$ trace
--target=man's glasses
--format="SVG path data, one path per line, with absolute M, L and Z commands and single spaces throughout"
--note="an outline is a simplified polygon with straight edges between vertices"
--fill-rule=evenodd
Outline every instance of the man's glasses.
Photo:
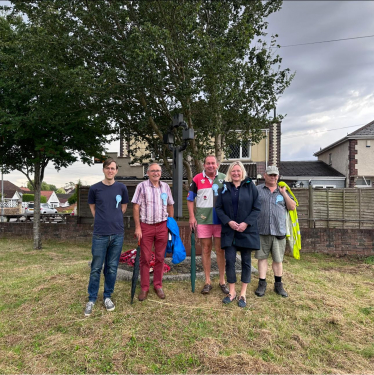
M 161 173 L 161 170 L 149 170 L 150 173 Z

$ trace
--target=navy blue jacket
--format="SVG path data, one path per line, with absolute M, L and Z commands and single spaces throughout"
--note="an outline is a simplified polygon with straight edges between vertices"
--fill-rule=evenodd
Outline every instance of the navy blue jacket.
M 258 192 L 256 187 L 250 178 L 246 178 L 241 184 L 239 191 L 239 196 L 237 216 L 235 220 L 232 202 L 231 189 L 232 187 L 230 182 L 224 182 L 223 187 L 219 190 L 215 208 L 216 208 L 217 215 L 221 222 L 222 227 L 221 236 L 221 247 L 225 248 L 233 245 L 255 250 L 260 249 L 260 238 L 257 223 L 257 219 L 261 209 L 261 205 L 258 196 Z M 238 232 L 233 230 L 228 223 L 232 220 L 236 221 L 239 224 L 244 221 L 248 226 L 244 232 Z

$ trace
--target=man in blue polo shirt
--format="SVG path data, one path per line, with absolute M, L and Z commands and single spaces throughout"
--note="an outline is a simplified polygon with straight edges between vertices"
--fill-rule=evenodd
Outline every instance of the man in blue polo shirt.
M 91 186 L 88 195 L 88 203 L 94 219 L 94 227 L 92 243 L 92 255 L 91 270 L 88 288 L 89 299 L 84 312 L 85 316 L 90 316 L 97 298 L 100 282 L 100 277 L 103 264 L 104 264 L 104 279 L 105 277 L 103 300 L 104 305 L 107 311 L 113 311 L 115 306 L 111 299 L 115 284 L 118 266 L 124 238 L 124 230 L 123 215 L 127 208 L 128 201 L 129 201 L 127 188 L 123 183 L 116 182 L 114 178 L 118 172 L 118 165 L 113 159 L 109 158 L 103 164 L 104 180 Z

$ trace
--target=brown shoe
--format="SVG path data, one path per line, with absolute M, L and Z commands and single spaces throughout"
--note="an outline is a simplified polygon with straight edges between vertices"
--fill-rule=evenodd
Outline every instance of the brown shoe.
M 203 294 L 209 294 L 209 293 L 212 289 L 213 287 L 209 284 L 205 284 L 201 292 Z
M 148 292 L 148 291 L 141 290 L 141 292 L 139 294 L 138 299 L 139 301 L 143 301 L 147 298 Z
M 221 285 L 220 283 L 219 286 L 222 292 L 227 295 L 227 294 L 231 293 L 230 292 L 226 284 L 225 283 Z
M 154 290 L 157 295 L 160 299 L 165 299 L 165 295 L 162 288 L 154 288 Z

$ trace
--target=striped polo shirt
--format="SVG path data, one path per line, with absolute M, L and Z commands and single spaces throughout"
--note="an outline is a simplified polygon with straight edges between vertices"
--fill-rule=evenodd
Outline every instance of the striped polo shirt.
M 140 207 L 140 221 L 147 224 L 154 224 L 162 222 L 167 220 L 168 216 L 167 209 L 167 205 L 173 205 L 174 201 L 172 195 L 169 185 L 165 182 L 159 181 L 159 187 L 155 187 L 150 181 L 149 179 L 138 184 L 135 191 L 132 201 L 133 204 L 138 204 Z M 167 198 L 164 202 L 161 197 L 164 192 L 167 196 Z
M 265 235 L 282 236 L 286 234 L 286 218 L 287 210 L 285 201 L 278 188 L 278 187 L 271 193 L 270 189 L 263 184 L 259 184 L 257 188 L 259 195 L 259 199 L 261 203 L 261 211 L 258 217 L 258 226 L 260 235 Z

